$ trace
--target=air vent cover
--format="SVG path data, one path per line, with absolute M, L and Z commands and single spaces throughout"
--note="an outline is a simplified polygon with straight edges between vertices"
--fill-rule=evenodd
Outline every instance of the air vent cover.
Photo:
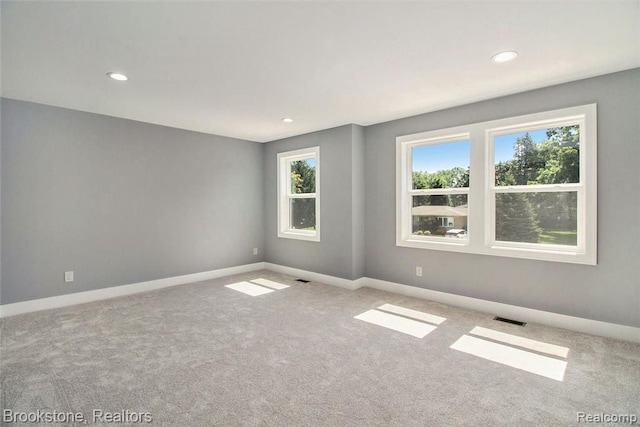
M 524 326 L 527 324 L 524 322 L 519 321 L 496 316 L 493 320 L 499 321 L 507 323 L 512 324 L 519 326 Z

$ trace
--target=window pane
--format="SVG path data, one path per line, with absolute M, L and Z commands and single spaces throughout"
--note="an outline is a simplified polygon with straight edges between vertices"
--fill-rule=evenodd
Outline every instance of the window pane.
M 496 193 L 496 241 L 520 242 L 577 246 L 577 192 L 572 192 L 528 193 Z
M 469 186 L 470 141 L 460 141 L 435 144 L 428 144 L 416 146 L 411 149 L 412 171 L 413 189 L 452 188 Z
M 305 198 L 303 199 L 291 199 L 290 203 L 291 211 L 291 229 L 308 230 L 316 230 L 315 206 L 316 198 Z
M 579 183 L 579 163 L 580 137 L 579 125 L 554 128 L 547 128 L 496 136 L 494 138 L 495 183 L 499 186 L 575 183 Z
M 464 194 L 457 194 L 455 195 L 443 195 L 413 196 L 412 219 L 412 235 L 440 236 L 458 238 L 467 238 L 468 195 Z
M 316 174 L 316 158 L 310 158 L 304 160 L 292 161 L 290 165 L 291 177 L 291 193 L 293 194 L 316 193 L 316 188 L 315 178 Z

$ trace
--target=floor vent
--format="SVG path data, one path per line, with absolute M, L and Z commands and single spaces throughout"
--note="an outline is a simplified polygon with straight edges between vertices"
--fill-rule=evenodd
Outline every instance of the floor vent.
M 296 281 L 304 283 L 309 283 L 309 280 L 300 279 L 296 279 Z
M 527 324 L 524 322 L 519 321 L 496 316 L 493 320 L 499 321 L 515 325 L 520 326 L 524 326 Z

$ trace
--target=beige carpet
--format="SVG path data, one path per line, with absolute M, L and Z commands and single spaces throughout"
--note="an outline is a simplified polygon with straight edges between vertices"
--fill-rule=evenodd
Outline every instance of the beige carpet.
M 625 414 L 640 417 L 640 345 L 531 324 L 521 327 L 494 321 L 494 316 L 366 288 L 350 291 L 317 283 L 300 283 L 290 277 L 265 270 L 110 300 L 1 319 L 1 353 L 2 409 L 17 414 L 65 412 L 80 413 L 91 423 L 94 409 L 120 420 L 148 416 L 154 425 L 179 426 L 316 426 L 575 425 L 591 416 L 620 421 Z M 259 277 L 288 287 L 263 281 L 251 282 Z

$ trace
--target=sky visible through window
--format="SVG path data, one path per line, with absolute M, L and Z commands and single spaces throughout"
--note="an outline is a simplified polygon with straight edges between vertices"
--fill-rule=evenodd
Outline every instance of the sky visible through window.
M 539 143 L 548 139 L 546 135 L 547 128 L 544 129 L 532 130 L 507 134 L 494 137 L 494 141 L 495 163 L 498 163 L 502 161 L 508 161 L 514 159 L 514 144 L 518 138 L 523 137 L 527 132 L 535 143 Z
M 457 167 L 465 168 L 469 167 L 470 149 L 470 141 L 466 140 L 435 144 L 430 144 L 418 146 L 412 149 L 412 170 L 432 173 Z M 495 163 L 514 159 L 514 144 L 518 138 L 524 136 L 526 132 L 518 132 L 509 134 L 496 136 L 494 139 L 495 145 Z M 546 134 L 546 129 L 527 131 L 532 139 L 538 143 L 547 139 Z
M 469 167 L 470 149 L 470 140 L 434 144 L 430 144 L 413 147 L 412 152 L 412 171 L 424 171 L 430 173 L 446 170 L 456 167 L 460 167 L 465 169 Z

